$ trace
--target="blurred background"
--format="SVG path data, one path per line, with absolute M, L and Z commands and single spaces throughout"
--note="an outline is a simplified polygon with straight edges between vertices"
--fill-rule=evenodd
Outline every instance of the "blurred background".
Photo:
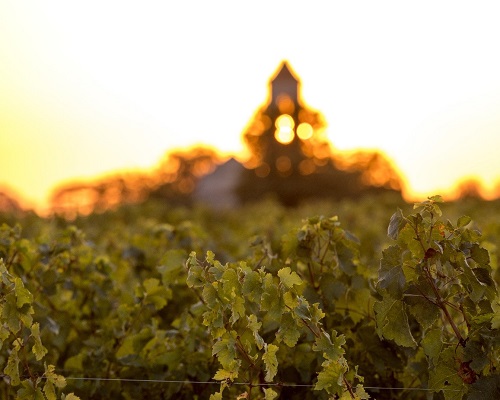
M 494 2 L 463 4 L 424 1 L 414 4 L 391 1 L 370 2 L 282 1 L 228 2 L 98 2 L 72 3 L 51 0 L 37 4 L 7 1 L 0 3 L 0 208 L 33 208 L 43 216 L 52 212 L 81 213 L 107 209 L 123 202 L 140 202 L 154 197 L 185 205 L 201 201 L 217 207 L 231 207 L 271 195 L 290 207 L 316 197 L 356 197 L 366 193 L 392 191 L 411 201 L 439 193 L 451 199 L 466 195 L 491 199 L 500 197 L 500 160 L 497 154 L 500 131 L 500 62 L 496 50 L 500 27 L 497 22 L 500 5 Z

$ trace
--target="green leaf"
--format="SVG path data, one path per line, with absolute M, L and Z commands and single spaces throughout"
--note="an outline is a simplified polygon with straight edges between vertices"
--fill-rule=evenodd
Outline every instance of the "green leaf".
M 467 226 L 472 220 L 472 218 L 468 216 L 462 216 L 458 219 L 457 223 L 457 227 L 459 228 Z
M 156 310 L 160 310 L 166 306 L 168 301 L 172 295 L 171 290 L 160 284 L 159 280 L 155 278 L 149 278 L 144 281 L 143 285 L 145 289 L 145 294 L 146 294 L 144 298 L 145 304 L 153 304 Z
M 467 400 L 475 400 L 494 399 L 498 399 L 500 395 L 500 375 L 496 374 L 491 376 L 483 376 L 478 379 L 472 386 L 470 393 Z
M 436 328 L 437 329 L 432 329 L 426 332 L 424 337 L 421 343 L 424 351 L 426 355 L 430 360 L 432 365 L 434 365 L 434 362 L 438 360 L 442 350 L 444 346 L 443 342 L 442 333 L 442 329 Z
M 364 387 L 360 384 L 359 383 L 356 387 L 355 393 L 356 397 L 357 395 L 356 400 L 366 400 L 370 399 L 370 398 L 369 394 L 365 391 Z
M 471 249 L 471 258 L 479 264 L 483 266 L 485 266 L 489 265 L 490 261 L 490 256 L 488 250 L 479 246 L 478 244 L 474 244 Z
M 192 264 L 190 261 L 189 266 L 188 275 L 186 281 L 188 287 L 198 287 L 203 286 L 205 280 L 203 276 L 204 270 L 201 266 L 197 264 Z M 191 261 L 194 258 L 190 258 Z
M 218 282 L 211 282 L 213 283 L 208 283 L 203 286 L 202 297 L 208 307 L 213 308 L 217 305 L 218 301 L 218 296 L 216 286 L 218 286 Z
M 468 392 L 467 385 L 463 382 L 458 373 L 458 369 L 456 362 L 455 351 L 453 347 L 450 347 L 442 351 L 440 358 L 436 363 L 436 367 L 429 371 L 429 388 L 437 392 L 442 391 L 445 399 L 448 400 L 462 400 L 464 395 Z
M 476 304 L 482 298 L 486 290 L 486 286 L 479 281 L 462 253 L 458 261 L 460 266 L 462 270 L 462 274 L 459 274 L 459 278 L 463 285 L 467 290 L 472 301 Z
M 246 315 L 245 305 L 245 301 L 243 297 L 239 296 L 234 296 L 232 303 L 230 322 L 233 326 L 240 318 L 244 318 Z
M 19 358 L 17 349 L 13 348 L 8 358 L 7 364 L 3 371 L 5 375 L 9 376 L 10 380 L 10 384 L 13 386 L 17 386 L 21 383 L 19 373 L 19 364 L 20 360 Z
M 407 309 L 420 325 L 423 330 L 429 329 L 441 316 L 441 309 L 425 298 L 424 295 L 431 299 L 435 296 L 427 282 L 420 282 L 416 285 L 411 287 L 406 291 L 404 300 L 407 305 Z
M 403 292 L 406 280 L 402 265 L 403 265 L 401 249 L 397 246 L 390 246 L 382 252 L 382 258 L 380 264 L 378 285 L 380 289 L 386 290 L 393 298 L 400 298 Z
M 2 322 L 7 324 L 9 328 L 13 333 L 17 333 L 21 329 L 21 325 L 19 315 L 19 311 L 16 304 L 16 298 L 15 293 L 11 292 L 4 297 L 4 302 L 2 310 Z
M 15 287 L 15 291 L 17 302 L 17 307 L 20 308 L 25 304 L 31 304 L 33 301 L 33 297 L 29 290 L 26 289 L 21 279 L 16 277 L 17 278 L 14 278 Z
M 54 384 L 57 388 L 62 388 L 66 386 L 66 382 L 65 378 L 61 375 L 55 373 L 55 366 L 53 365 L 45 365 L 45 370 L 44 375 L 47 381 L 49 381 Z
M 262 356 L 262 360 L 264 361 L 266 372 L 265 378 L 264 378 L 266 382 L 271 382 L 277 373 L 278 369 L 278 361 L 275 353 L 279 350 L 279 347 L 273 344 L 264 345 L 265 352 Z
M 227 268 L 222 275 L 222 288 L 221 292 L 225 299 L 231 301 L 235 296 L 241 292 L 240 283 L 237 274 L 235 270 L 231 268 Z
M 278 286 L 274 283 L 272 275 L 268 273 L 264 276 L 263 283 L 264 290 L 262 294 L 261 307 L 261 311 L 267 311 L 269 316 L 272 320 L 279 320 L 281 316 L 285 309 L 284 302 L 279 290 Z
M 39 323 L 34 323 L 31 328 L 31 334 L 35 342 L 34 347 L 33 345 L 32 351 L 35 356 L 36 360 L 39 361 L 43 358 L 48 351 L 43 345 L 41 341 L 40 334 L 40 330 Z
M 27 379 L 22 382 L 22 388 L 18 390 L 16 400 L 45 400 L 45 398 L 40 388 L 36 388 L 33 386 L 33 382 Z
M 441 195 L 436 195 L 429 197 L 429 200 L 433 202 L 440 203 L 444 203 L 444 201 Z
M 500 329 L 500 299 L 499 297 L 496 301 L 492 302 L 492 308 L 494 312 L 494 315 L 491 321 L 491 325 L 492 329 Z
M 376 314 L 377 330 L 379 336 L 393 341 L 400 346 L 415 348 L 417 344 L 410 331 L 408 320 L 402 301 L 387 296 L 381 301 L 379 301 L 374 304 L 374 310 Z
M 387 232 L 388 237 L 394 240 L 398 238 L 399 231 L 405 226 L 406 222 L 401 209 L 397 208 L 399 209 L 391 216 L 390 221 Z
M 278 393 L 277 393 L 271 388 L 265 388 L 263 389 L 265 397 L 264 400 L 273 400 L 277 398 L 278 397 Z
M 248 325 L 247 323 L 248 328 L 252 331 L 258 349 L 260 350 L 264 347 L 265 343 L 262 337 L 260 336 L 259 331 L 262 325 L 262 323 L 257 321 L 257 317 L 253 314 L 247 316 Z
M 184 270 L 183 266 L 186 258 L 186 251 L 183 249 L 172 249 L 166 251 L 160 261 L 161 265 L 157 267 L 158 270 L 162 276 L 163 283 L 167 285 L 172 283 Z
M 217 392 L 215 393 L 210 395 L 210 396 L 209 400 L 222 400 L 222 392 Z
M 85 359 L 85 352 L 81 352 L 76 355 L 67 358 L 64 364 L 64 368 L 65 370 L 76 371 L 83 371 L 84 369 L 83 363 Z
M 322 363 L 322 368 L 317 377 L 317 381 L 314 390 L 326 390 L 330 394 L 336 394 L 340 395 L 343 391 L 343 376 L 347 369 L 347 366 L 341 363 L 331 360 L 327 360 Z
M 224 334 L 221 339 L 214 343 L 212 347 L 212 355 L 216 355 L 219 361 L 225 370 L 232 371 L 236 371 L 235 365 L 235 361 L 237 356 L 236 343 L 235 337 L 237 332 L 233 332 Z
M 238 371 L 227 371 L 223 369 L 219 369 L 214 376 L 213 379 L 218 380 L 227 380 L 234 381 L 238 376 Z
M 344 354 L 344 350 L 342 346 L 344 346 L 346 342 L 344 335 L 337 336 L 337 332 L 333 330 L 332 334 L 333 342 L 327 332 L 323 331 L 322 330 L 322 334 L 316 338 L 315 342 L 312 347 L 313 351 L 317 351 L 322 353 L 325 358 L 330 360 L 335 361 L 339 360 Z
M 283 341 L 286 345 L 290 347 L 294 347 L 301 335 L 301 331 L 291 313 L 287 312 L 288 313 L 283 314 L 281 318 L 280 327 L 276 334 L 276 338 L 279 342 Z
M 281 269 L 278 271 L 278 276 L 280 279 L 281 284 L 288 289 L 292 288 L 295 285 L 300 285 L 302 284 L 302 280 L 298 274 L 294 271 L 293 270 L 292 272 L 290 267 L 286 267 Z
M 43 391 L 47 399 L 48 400 L 57 400 L 57 398 L 55 390 L 54 385 L 50 380 L 46 380 L 46 381 L 43 387 Z
M 256 302 L 260 302 L 262 294 L 262 281 L 261 277 L 259 273 L 255 271 L 247 271 L 244 276 L 244 280 L 242 286 L 242 294 L 248 297 L 250 301 Z
M 409 224 L 407 224 L 400 230 L 398 238 L 398 243 L 402 249 L 406 249 L 410 250 L 412 258 L 420 259 L 424 257 L 424 251 L 422 247 L 420 242 L 416 238 L 415 229 Z M 406 255 L 405 259 L 408 263 L 408 258 Z
M 66 395 L 62 394 L 61 399 L 64 400 L 80 400 L 80 398 L 72 393 L 70 393 Z

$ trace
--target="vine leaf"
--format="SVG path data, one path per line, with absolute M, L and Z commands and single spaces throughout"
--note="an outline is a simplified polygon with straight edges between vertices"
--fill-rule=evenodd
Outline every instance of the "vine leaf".
M 270 345 L 265 344 L 264 349 L 265 347 L 265 352 L 262 358 L 264 362 L 266 369 L 265 382 L 271 382 L 277 373 L 278 371 L 278 361 L 275 353 L 279 350 L 279 347 L 273 344 L 268 344 Z
M 292 271 L 290 267 L 286 267 L 284 268 L 283 268 L 278 271 L 278 275 L 282 284 L 288 289 L 292 288 L 295 285 L 300 285 L 302 284 L 302 280 L 298 274 L 296 272 Z
M 44 396 L 40 388 L 38 388 L 34 386 L 32 381 L 30 380 L 24 380 L 22 383 L 22 388 L 18 390 L 16 399 L 21 400 L 43 400 Z
M 264 387 L 263 392 L 264 390 L 265 400 L 273 400 L 277 398 L 278 397 L 278 393 L 277 393 L 271 388 L 265 388 Z
M 322 333 L 316 340 L 313 346 L 313 351 L 317 351 L 322 353 L 325 358 L 333 361 L 337 361 L 344 353 L 344 349 L 342 347 L 346 342 L 344 335 L 337 336 L 337 332 L 333 330 L 333 342 L 328 333 L 322 330 Z
M 10 377 L 10 384 L 15 387 L 21 383 L 19 373 L 19 364 L 20 360 L 18 355 L 18 351 L 15 347 L 9 355 L 6 367 L 4 369 L 4 374 Z
M 46 381 L 43 387 L 43 391 L 48 400 L 57 400 L 56 392 L 55 391 L 55 387 L 62 388 L 66 386 L 66 381 L 64 377 L 55 373 L 55 368 L 52 364 L 48 366 L 45 366 L 45 371 L 44 375 L 46 379 Z
M 248 325 L 248 327 L 252 332 L 258 349 L 260 350 L 264 347 L 265 343 L 262 337 L 260 336 L 259 331 L 262 325 L 262 323 L 257 321 L 257 317 L 253 314 L 247 317 Z
M 48 351 L 43 345 L 40 336 L 40 328 L 39 323 L 34 323 L 31 328 L 31 334 L 35 342 L 34 347 L 33 345 L 32 351 L 35 356 L 36 360 L 39 361 L 43 358 Z
M 279 341 L 283 341 L 286 345 L 290 347 L 294 347 L 297 343 L 297 342 L 300 337 L 301 333 L 298 327 L 296 322 L 291 313 L 286 313 L 282 315 L 281 320 L 280 327 L 276 334 L 276 339 Z
M 17 277 L 14 279 L 15 287 L 15 292 L 17 300 L 17 307 L 20 308 L 25 304 L 31 304 L 33 301 L 33 296 L 30 292 L 30 291 L 25 288 L 21 279 Z
M 376 314 L 377 328 L 380 337 L 387 339 L 394 340 L 395 343 L 402 346 L 415 348 L 417 344 L 410 331 L 408 321 L 403 302 L 387 296 L 382 299 L 384 300 L 374 303 L 374 310 Z
M 402 266 L 401 251 L 398 246 L 390 246 L 382 252 L 382 258 L 380 264 L 378 286 L 382 289 L 386 289 L 393 297 L 401 297 L 406 280 Z
M 387 233 L 390 239 L 396 240 L 398 236 L 399 232 L 404 226 L 406 223 L 406 221 L 403 215 L 402 210 L 398 208 L 398 210 L 391 216 L 390 221 Z
M 476 382 L 472 385 L 472 389 L 468 398 L 468 400 L 476 400 L 491 399 L 498 398 L 500 393 L 500 375 L 495 375 L 482 377 Z
M 429 379 L 429 388 L 437 392 L 442 391 L 446 400 L 462 400 L 463 396 L 468 392 L 468 386 L 463 382 L 458 373 L 457 368 L 455 365 L 454 350 L 452 346 L 442 351 L 438 361 L 436 363 L 436 367 L 430 370 Z
M 343 392 L 342 380 L 346 367 L 340 363 L 332 360 L 327 360 L 322 363 L 322 370 L 318 374 L 317 378 L 317 382 L 314 388 L 316 390 L 326 390 L 330 394 L 336 393 L 338 394 Z
M 222 381 L 225 380 L 230 380 L 232 381 L 237 378 L 238 374 L 238 371 L 228 371 L 224 369 L 219 369 L 214 376 L 213 379 Z
M 212 355 L 216 355 L 223 368 L 230 371 L 234 371 L 234 362 L 236 359 L 236 342 L 233 336 L 235 335 L 225 334 L 222 338 L 213 345 L 212 350 Z

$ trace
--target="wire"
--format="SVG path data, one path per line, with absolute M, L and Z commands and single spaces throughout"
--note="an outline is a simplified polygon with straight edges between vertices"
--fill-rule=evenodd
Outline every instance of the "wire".
M 177 380 L 144 379 L 124 378 L 109 378 L 87 377 L 65 377 L 66 380 L 94 381 L 110 381 L 133 382 L 158 383 L 173 383 L 196 384 L 221 384 L 221 381 L 199 381 Z M 259 383 L 251 384 L 247 382 L 230 382 L 230 385 L 240 385 L 263 386 L 275 386 L 298 387 L 312 387 L 315 385 L 309 384 L 281 383 Z
M 137 382 L 151 383 L 190 384 L 213 384 L 220 385 L 221 381 L 201 381 L 179 380 L 144 379 L 124 378 L 109 378 L 87 377 L 66 377 L 65 380 L 94 381 L 104 381 Z M 310 384 L 282 383 L 261 383 L 251 384 L 247 382 L 230 382 L 230 385 L 245 385 L 257 387 L 258 386 L 292 387 L 313 387 L 316 385 Z M 435 389 L 425 388 L 386 387 L 364 386 L 364 390 L 394 390 L 417 391 L 436 391 Z M 441 388 L 440 391 L 461 391 L 456 389 L 451 389 Z

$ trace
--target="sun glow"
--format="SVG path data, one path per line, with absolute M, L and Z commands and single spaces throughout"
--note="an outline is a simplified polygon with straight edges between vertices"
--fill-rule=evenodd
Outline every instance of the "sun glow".
M 282 116 L 278 126 L 267 115 L 255 125 L 256 132 L 270 131 L 281 144 L 326 138 L 338 152 L 361 148 L 382 150 L 396 164 L 406 180 L 408 196 L 417 200 L 436 193 L 449 194 L 465 176 L 475 176 L 491 197 L 500 195 L 500 160 L 498 153 L 500 122 L 500 59 L 492 49 L 500 32 L 497 16 L 500 10 L 498 2 L 480 2 L 472 8 L 455 1 L 430 2 L 417 8 L 398 2 L 369 3 L 362 13 L 351 2 L 327 2 L 317 7 L 291 7 L 282 2 L 255 1 L 238 7 L 225 0 L 216 6 L 207 2 L 120 2 L 72 2 L 53 0 L 40 3 L 0 2 L 0 192 L 12 191 L 30 205 L 45 207 L 55 186 L 73 179 L 89 179 L 116 171 L 151 168 L 165 152 L 198 143 L 215 146 L 222 154 L 245 155 L 246 150 L 240 134 L 260 103 L 268 105 L 266 83 L 279 62 L 286 58 L 300 79 L 300 97 L 325 117 L 326 129 L 319 130 L 303 109 L 298 109 L 290 97 L 278 95 L 273 104 Z M 300 29 L 287 29 L 287 40 L 278 43 L 283 27 L 275 22 L 276 14 L 303 23 Z M 314 161 L 302 164 L 299 173 L 310 174 L 327 153 L 317 150 Z M 274 163 L 260 168 L 259 175 L 268 174 Z M 255 20 L 261 21 L 266 30 L 254 30 Z M 233 40 L 225 40 L 229 31 Z

